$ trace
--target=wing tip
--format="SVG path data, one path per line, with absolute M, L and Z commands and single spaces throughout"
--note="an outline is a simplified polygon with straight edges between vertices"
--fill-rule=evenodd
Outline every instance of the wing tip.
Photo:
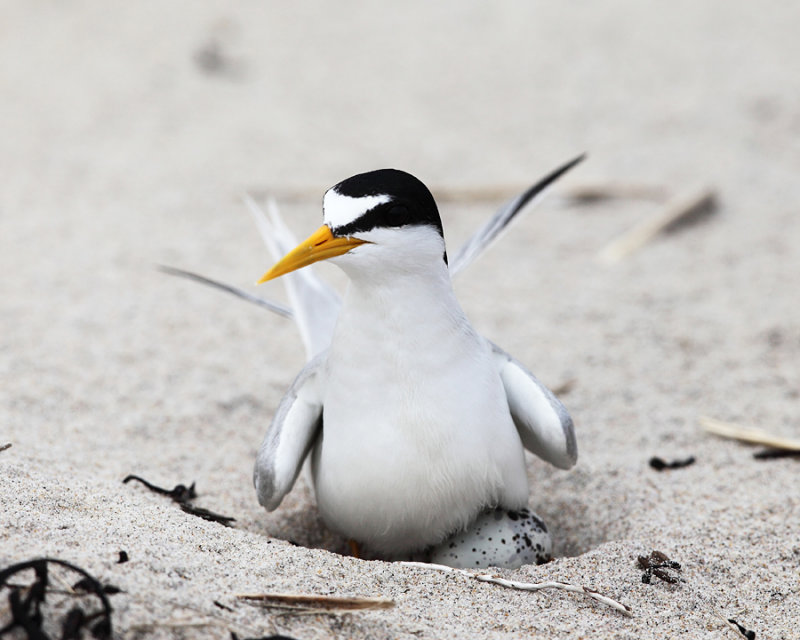
M 577 439 L 573 421 L 570 415 L 567 413 L 565 408 L 561 404 L 561 409 L 563 413 L 561 420 L 562 429 L 565 437 L 566 447 L 565 465 L 559 467 L 563 469 L 570 469 L 576 465 L 578 458 L 578 454 Z
M 516 208 L 520 209 L 526 205 L 529 201 L 546 189 L 566 173 L 589 157 L 587 152 L 583 152 L 576 157 L 553 170 L 535 183 L 525 192 L 521 195 Z
M 279 506 L 282 501 L 283 495 L 276 491 L 274 474 L 273 470 L 262 464 L 260 460 L 257 460 L 253 473 L 253 482 L 256 492 L 259 504 L 264 507 L 267 511 L 272 512 Z

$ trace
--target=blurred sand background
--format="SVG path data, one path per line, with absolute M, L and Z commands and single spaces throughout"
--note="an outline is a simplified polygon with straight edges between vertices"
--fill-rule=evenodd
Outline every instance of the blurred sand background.
M 753 460 L 751 447 L 704 434 L 697 421 L 704 414 L 800 438 L 800 210 L 800 4 L 786 2 L 424 3 L 134 2 L 2 2 L 0 42 L 0 442 L 14 445 L 0 454 L 0 567 L 41 554 L 70 560 L 125 591 L 112 597 L 116 637 L 196 638 L 285 634 L 301 639 L 338 638 L 735 638 L 713 609 L 768 638 L 800 638 L 800 521 L 797 460 Z M 347 546 L 320 524 L 307 487 L 301 482 L 275 514 L 258 507 L 251 481 L 253 459 L 276 405 L 305 358 L 292 323 L 216 292 L 157 272 L 155 264 L 171 264 L 248 288 L 271 262 L 239 196 L 274 193 L 298 237 L 317 227 L 323 190 L 351 174 L 389 165 L 411 171 L 443 197 L 439 205 L 452 251 L 503 201 L 550 169 L 585 150 L 590 158 L 456 282 L 459 297 L 477 328 L 521 360 L 552 388 L 575 381 L 562 398 L 575 419 L 581 460 L 565 473 L 530 458 L 531 505 L 551 525 L 557 561 L 500 573 L 515 580 L 583 583 L 631 606 L 631 618 L 577 595 L 553 591 L 521 593 L 448 575 L 341 556 Z M 655 186 L 671 197 L 710 184 L 719 196 L 714 215 L 655 240 L 616 265 L 601 265 L 596 256 L 606 243 L 664 206 L 660 199 L 628 197 L 582 205 L 567 198 L 569 190 L 588 183 Z M 234 599 L 244 591 L 392 597 L 395 609 L 330 615 L 280 615 Z M 167 487 L 197 480 L 199 505 L 237 518 L 231 529 L 187 515 L 167 499 L 120 480 L 131 472 Z M 643 585 L 635 558 L 656 548 L 682 564 L 684 583 Z M 658 474 L 647 465 L 654 454 L 667 460 L 696 456 L 694 466 Z M 283 300 L 279 281 L 257 291 Z M 323 265 L 320 274 L 342 285 L 336 269 Z M 5 591 L 0 596 L 0 626 L 8 620 Z M 123 548 L 131 561 L 115 564 Z

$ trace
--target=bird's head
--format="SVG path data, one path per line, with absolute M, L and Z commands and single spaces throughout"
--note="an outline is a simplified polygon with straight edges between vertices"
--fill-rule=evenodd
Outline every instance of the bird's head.
M 361 273 L 382 273 L 430 268 L 430 263 L 447 265 L 442 224 L 434 198 L 423 183 L 408 173 L 393 169 L 383 169 L 353 176 L 337 184 L 326 192 L 323 199 L 324 224 L 308 238 L 285 256 L 259 280 L 259 284 L 321 260 L 332 259 L 351 276 Z

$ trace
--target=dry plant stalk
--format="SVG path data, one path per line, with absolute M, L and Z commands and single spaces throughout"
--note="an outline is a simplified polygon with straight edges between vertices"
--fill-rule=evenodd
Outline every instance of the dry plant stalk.
M 800 451 L 800 440 L 779 437 L 762 429 L 743 427 L 734 423 L 726 422 L 703 416 L 698 420 L 706 431 L 722 437 L 770 447 L 776 449 L 791 451 Z
M 12 443 L 5 443 L 7 444 L 0 445 L 0 452 L 4 451 L 8 449 L 12 446 Z
M 685 221 L 692 216 L 712 209 L 715 202 L 715 191 L 709 187 L 705 187 L 668 201 L 659 213 L 639 223 L 608 244 L 599 252 L 598 257 L 601 262 L 611 264 L 618 262 L 643 246 L 659 234 Z
M 565 199 L 579 203 L 588 203 L 613 199 L 632 199 L 662 201 L 668 197 L 668 191 L 665 187 L 651 184 L 627 183 L 609 181 L 592 183 L 577 184 L 563 188 L 559 192 Z M 520 184 L 487 184 L 470 187 L 460 186 L 432 186 L 431 190 L 438 203 L 467 203 L 496 202 L 512 198 L 526 189 L 528 185 Z M 247 190 L 260 200 L 269 195 L 281 201 L 291 203 L 317 201 L 326 187 L 321 185 L 317 187 L 309 186 L 279 187 L 268 189 L 256 187 Z
M 527 186 L 514 185 L 479 185 L 474 187 L 444 186 L 430 188 L 437 202 L 464 203 L 495 202 L 510 199 L 525 190 Z M 257 198 L 261 199 L 267 194 L 281 201 L 294 203 L 318 200 L 327 187 L 314 187 L 277 188 L 269 190 L 259 189 L 249 189 L 248 193 L 254 194 Z
M 563 196 L 577 203 L 592 203 L 607 200 L 618 199 L 634 199 L 658 201 L 664 201 L 668 195 L 667 189 L 662 186 L 647 184 L 604 182 L 575 184 L 562 191 Z
M 527 583 L 509 580 L 488 574 L 475 574 L 465 570 L 438 564 L 417 562 L 401 562 L 400 564 L 414 568 L 427 569 L 458 574 L 482 582 L 486 582 L 513 589 L 528 591 L 536 591 L 548 589 L 556 589 L 583 594 L 628 616 L 633 615 L 630 607 L 614 600 L 588 587 L 553 581 L 538 583 Z
M 509 185 L 480 185 L 473 187 L 443 186 L 430 188 L 437 202 L 466 203 L 493 202 L 511 199 L 528 187 Z M 283 202 L 292 203 L 315 201 L 319 200 L 320 194 L 324 192 L 327 187 L 298 186 L 293 187 L 266 189 L 256 188 L 246 190 L 257 199 L 262 199 L 268 195 Z
M 372 597 L 339 597 L 316 595 L 303 595 L 266 593 L 268 594 L 235 594 L 237 599 L 259 602 L 268 605 L 293 606 L 308 609 L 341 610 L 389 609 L 395 606 L 394 601 L 388 598 Z
M 438 202 L 457 203 L 497 202 L 511 199 L 520 193 L 525 191 L 526 186 L 499 185 L 484 185 L 469 188 L 465 187 L 444 187 L 432 188 L 431 190 Z

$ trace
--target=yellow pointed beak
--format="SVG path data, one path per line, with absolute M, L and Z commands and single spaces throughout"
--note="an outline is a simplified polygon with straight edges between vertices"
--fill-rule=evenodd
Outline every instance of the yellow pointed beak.
M 334 237 L 328 225 L 323 225 L 308 238 L 291 251 L 262 276 L 256 284 L 260 284 L 318 261 L 344 254 L 354 248 L 367 242 L 353 237 Z

